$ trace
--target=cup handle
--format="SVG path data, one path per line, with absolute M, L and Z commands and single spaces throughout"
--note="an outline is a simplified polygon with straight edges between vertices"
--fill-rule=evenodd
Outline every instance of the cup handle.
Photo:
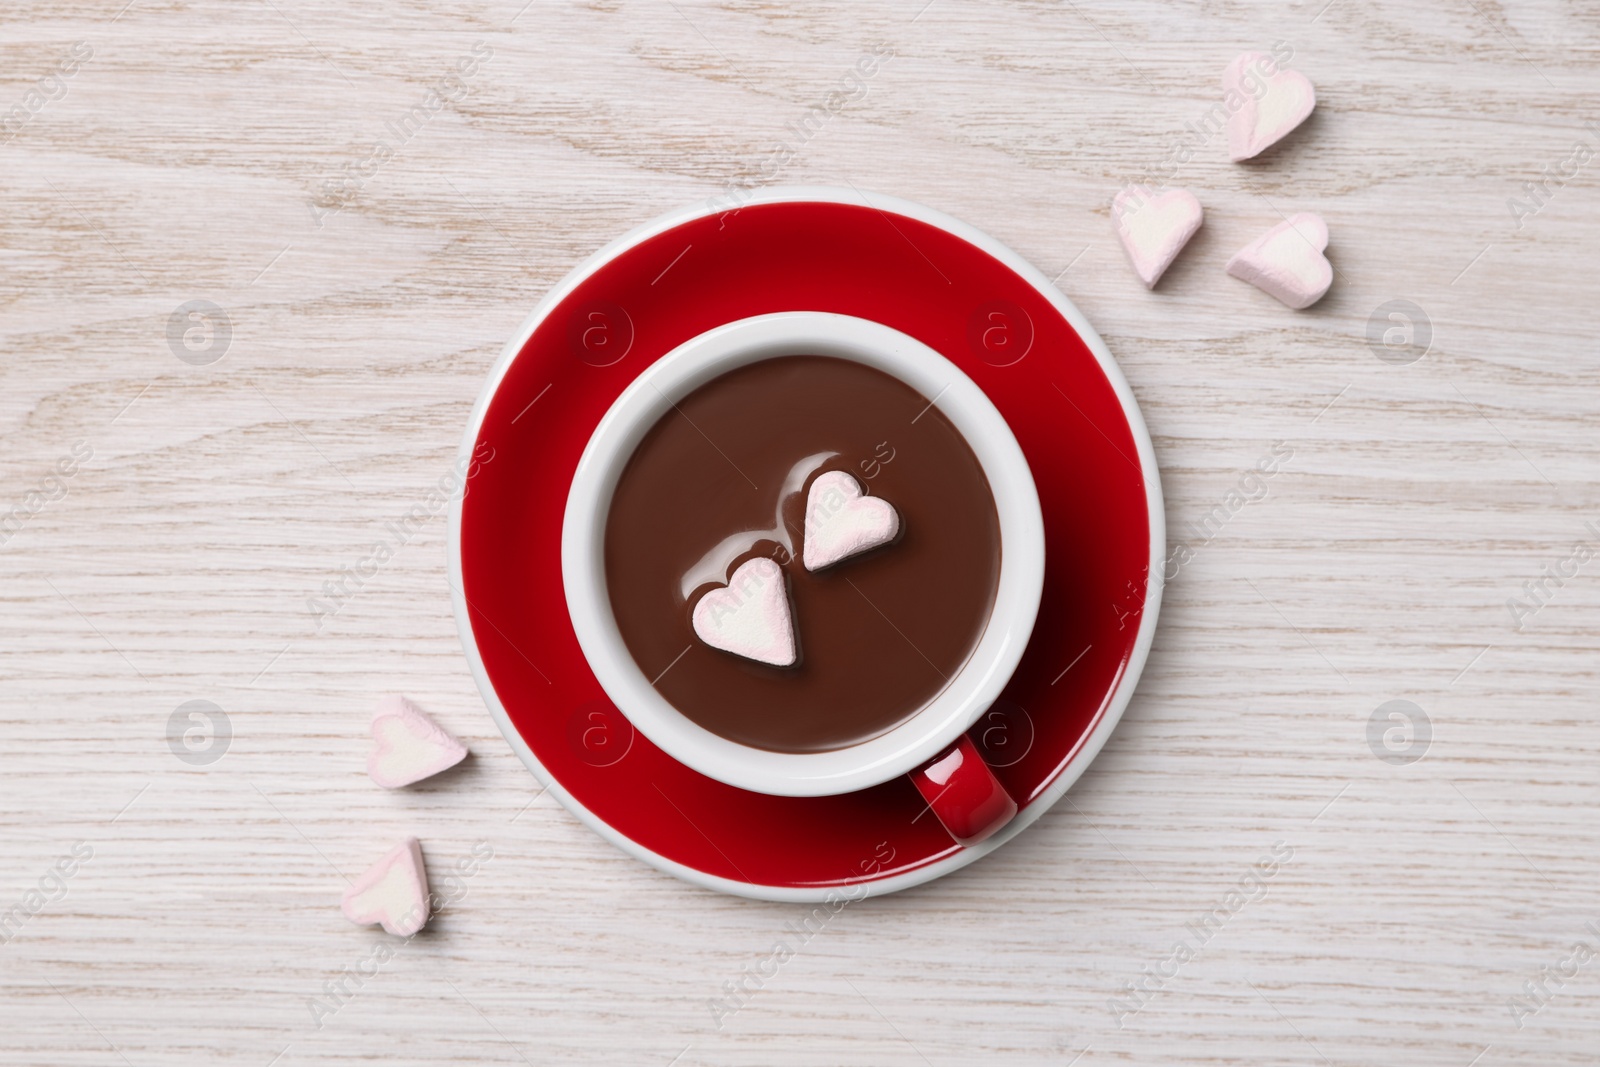
M 910 774 L 911 779 L 934 813 L 954 839 L 963 846 L 975 845 L 1004 827 L 1018 811 L 1017 805 L 979 754 L 969 737 L 963 734 L 950 748 Z

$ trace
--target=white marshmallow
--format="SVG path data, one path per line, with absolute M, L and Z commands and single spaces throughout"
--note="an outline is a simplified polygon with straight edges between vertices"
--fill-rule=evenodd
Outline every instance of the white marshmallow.
M 379 922 L 389 934 L 408 937 L 421 930 L 430 917 L 428 886 L 419 841 L 415 838 L 407 838 L 361 875 L 343 894 L 342 911 L 347 918 L 361 926 Z
M 1293 309 L 1304 309 L 1321 299 L 1331 285 L 1333 274 L 1331 265 L 1323 253 L 1330 237 L 1326 223 L 1315 213 L 1303 212 L 1291 217 L 1247 245 L 1231 258 L 1226 269 L 1230 275 L 1248 281 Z
M 1115 195 L 1112 205 L 1112 215 L 1118 236 L 1136 273 L 1147 288 L 1152 288 L 1202 224 L 1203 211 L 1196 197 L 1187 190 L 1175 189 L 1158 193 L 1145 186 L 1130 186 Z
M 372 720 L 371 729 L 374 743 L 368 759 L 368 772 L 373 781 L 387 788 L 399 788 L 427 778 L 459 763 L 468 753 L 467 748 L 404 697 L 391 695 L 381 700 Z
M 733 572 L 728 586 L 708 592 L 695 604 L 692 615 L 693 632 L 706 644 L 742 657 L 781 667 L 793 666 L 797 658 L 791 611 L 784 576 L 777 563 L 765 557 L 749 559 Z
M 1316 102 L 1314 86 L 1306 76 L 1296 71 L 1281 68 L 1273 57 L 1259 52 L 1246 52 L 1237 57 L 1227 68 L 1222 79 L 1226 105 L 1229 110 L 1228 129 L 1229 154 L 1234 162 L 1255 157 L 1299 126 L 1311 114 Z
M 847 472 L 833 471 L 822 474 L 814 480 L 808 492 L 802 558 L 807 571 L 817 571 L 849 557 L 890 542 L 899 534 L 900 522 L 897 510 L 882 498 L 864 496 L 857 480 Z

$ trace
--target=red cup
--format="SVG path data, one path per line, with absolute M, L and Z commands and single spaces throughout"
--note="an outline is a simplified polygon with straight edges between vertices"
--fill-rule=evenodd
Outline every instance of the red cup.
M 1042 512 L 1029 463 L 1000 412 L 979 386 L 949 359 L 917 339 L 875 321 L 833 313 L 788 311 L 736 319 L 689 339 L 644 369 L 618 397 L 591 435 L 573 475 L 562 525 L 562 575 L 569 617 L 586 661 L 608 696 L 639 732 L 675 760 L 729 786 L 776 796 L 831 796 L 867 789 L 909 773 L 953 837 L 967 845 L 998 831 L 1017 809 L 964 733 L 999 699 L 1029 640 L 1042 597 L 1045 550 Z M 603 531 L 618 473 L 646 431 L 695 385 L 727 370 L 773 356 L 798 352 L 848 358 L 892 375 L 938 402 L 976 455 L 993 492 L 1003 549 L 990 617 L 966 662 L 920 710 L 886 732 L 858 743 L 824 751 L 780 752 L 747 746 L 706 729 L 669 704 L 631 655 L 612 617 L 604 564 Z

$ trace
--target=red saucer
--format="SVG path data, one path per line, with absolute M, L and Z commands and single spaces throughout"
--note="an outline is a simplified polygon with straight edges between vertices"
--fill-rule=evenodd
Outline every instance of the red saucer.
M 851 190 L 768 190 L 736 210 L 692 209 L 645 226 L 598 253 L 547 296 L 503 357 L 476 409 L 462 454 L 487 455 L 452 514 L 451 578 L 464 644 L 487 703 L 526 762 L 568 808 L 622 847 L 668 871 L 717 889 L 772 899 L 818 899 L 849 886 L 850 896 L 903 888 L 962 866 L 1012 837 L 1062 794 L 1102 746 L 1131 694 L 1154 631 L 1159 585 L 1148 580 L 1165 547 L 1159 486 L 1149 439 L 1126 384 L 1092 329 L 1043 276 L 993 239 L 925 207 Z M 573 470 L 598 420 L 640 370 L 681 343 L 734 319 L 789 310 L 827 311 L 873 319 L 917 338 L 955 362 L 985 391 L 1008 421 L 1033 470 L 1043 510 L 1047 542 L 1044 596 L 1031 642 L 1000 703 L 968 733 L 1022 809 L 1007 829 L 973 849 L 956 845 L 907 778 L 834 798 L 785 798 L 743 791 L 709 779 L 665 756 L 613 708 L 584 660 L 566 612 L 560 560 L 562 519 Z

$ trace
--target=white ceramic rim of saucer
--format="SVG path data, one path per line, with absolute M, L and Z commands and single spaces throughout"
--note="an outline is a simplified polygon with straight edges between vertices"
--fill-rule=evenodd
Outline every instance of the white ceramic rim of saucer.
M 825 312 L 782 312 L 732 321 L 689 339 L 645 369 L 620 395 L 595 428 L 575 471 L 563 520 L 562 566 L 567 605 L 579 643 L 603 690 L 636 728 L 673 758 L 710 777 L 739 788 L 782 796 L 824 796 L 857 791 L 905 774 L 935 756 L 969 728 L 999 696 L 1025 650 L 1037 616 L 1043 585 L 1045 541 L 1038 495 L 1027 460 L 1005 420 L 977 384 L 947 358 L 897 329 L 865 319 Z M 975 646 L 961 668 L 923 708 L 881 735 L 843 748 L 807 753 L 774 752 L 735 742 L 698 725 L 665 699 L 630 654 L 614 622 L 604 565 L 604 529 L 617 480 L 644 435 L 685 396 L 716 377 L 751 363 L 793 355 L 821 355 L 848 359 L 886 372 L 930 398 L 969 444 L 989 482 L 999 523 L 1001 554 L 993 607 Z M 728 655 L 697 642 L 686 654 Z

